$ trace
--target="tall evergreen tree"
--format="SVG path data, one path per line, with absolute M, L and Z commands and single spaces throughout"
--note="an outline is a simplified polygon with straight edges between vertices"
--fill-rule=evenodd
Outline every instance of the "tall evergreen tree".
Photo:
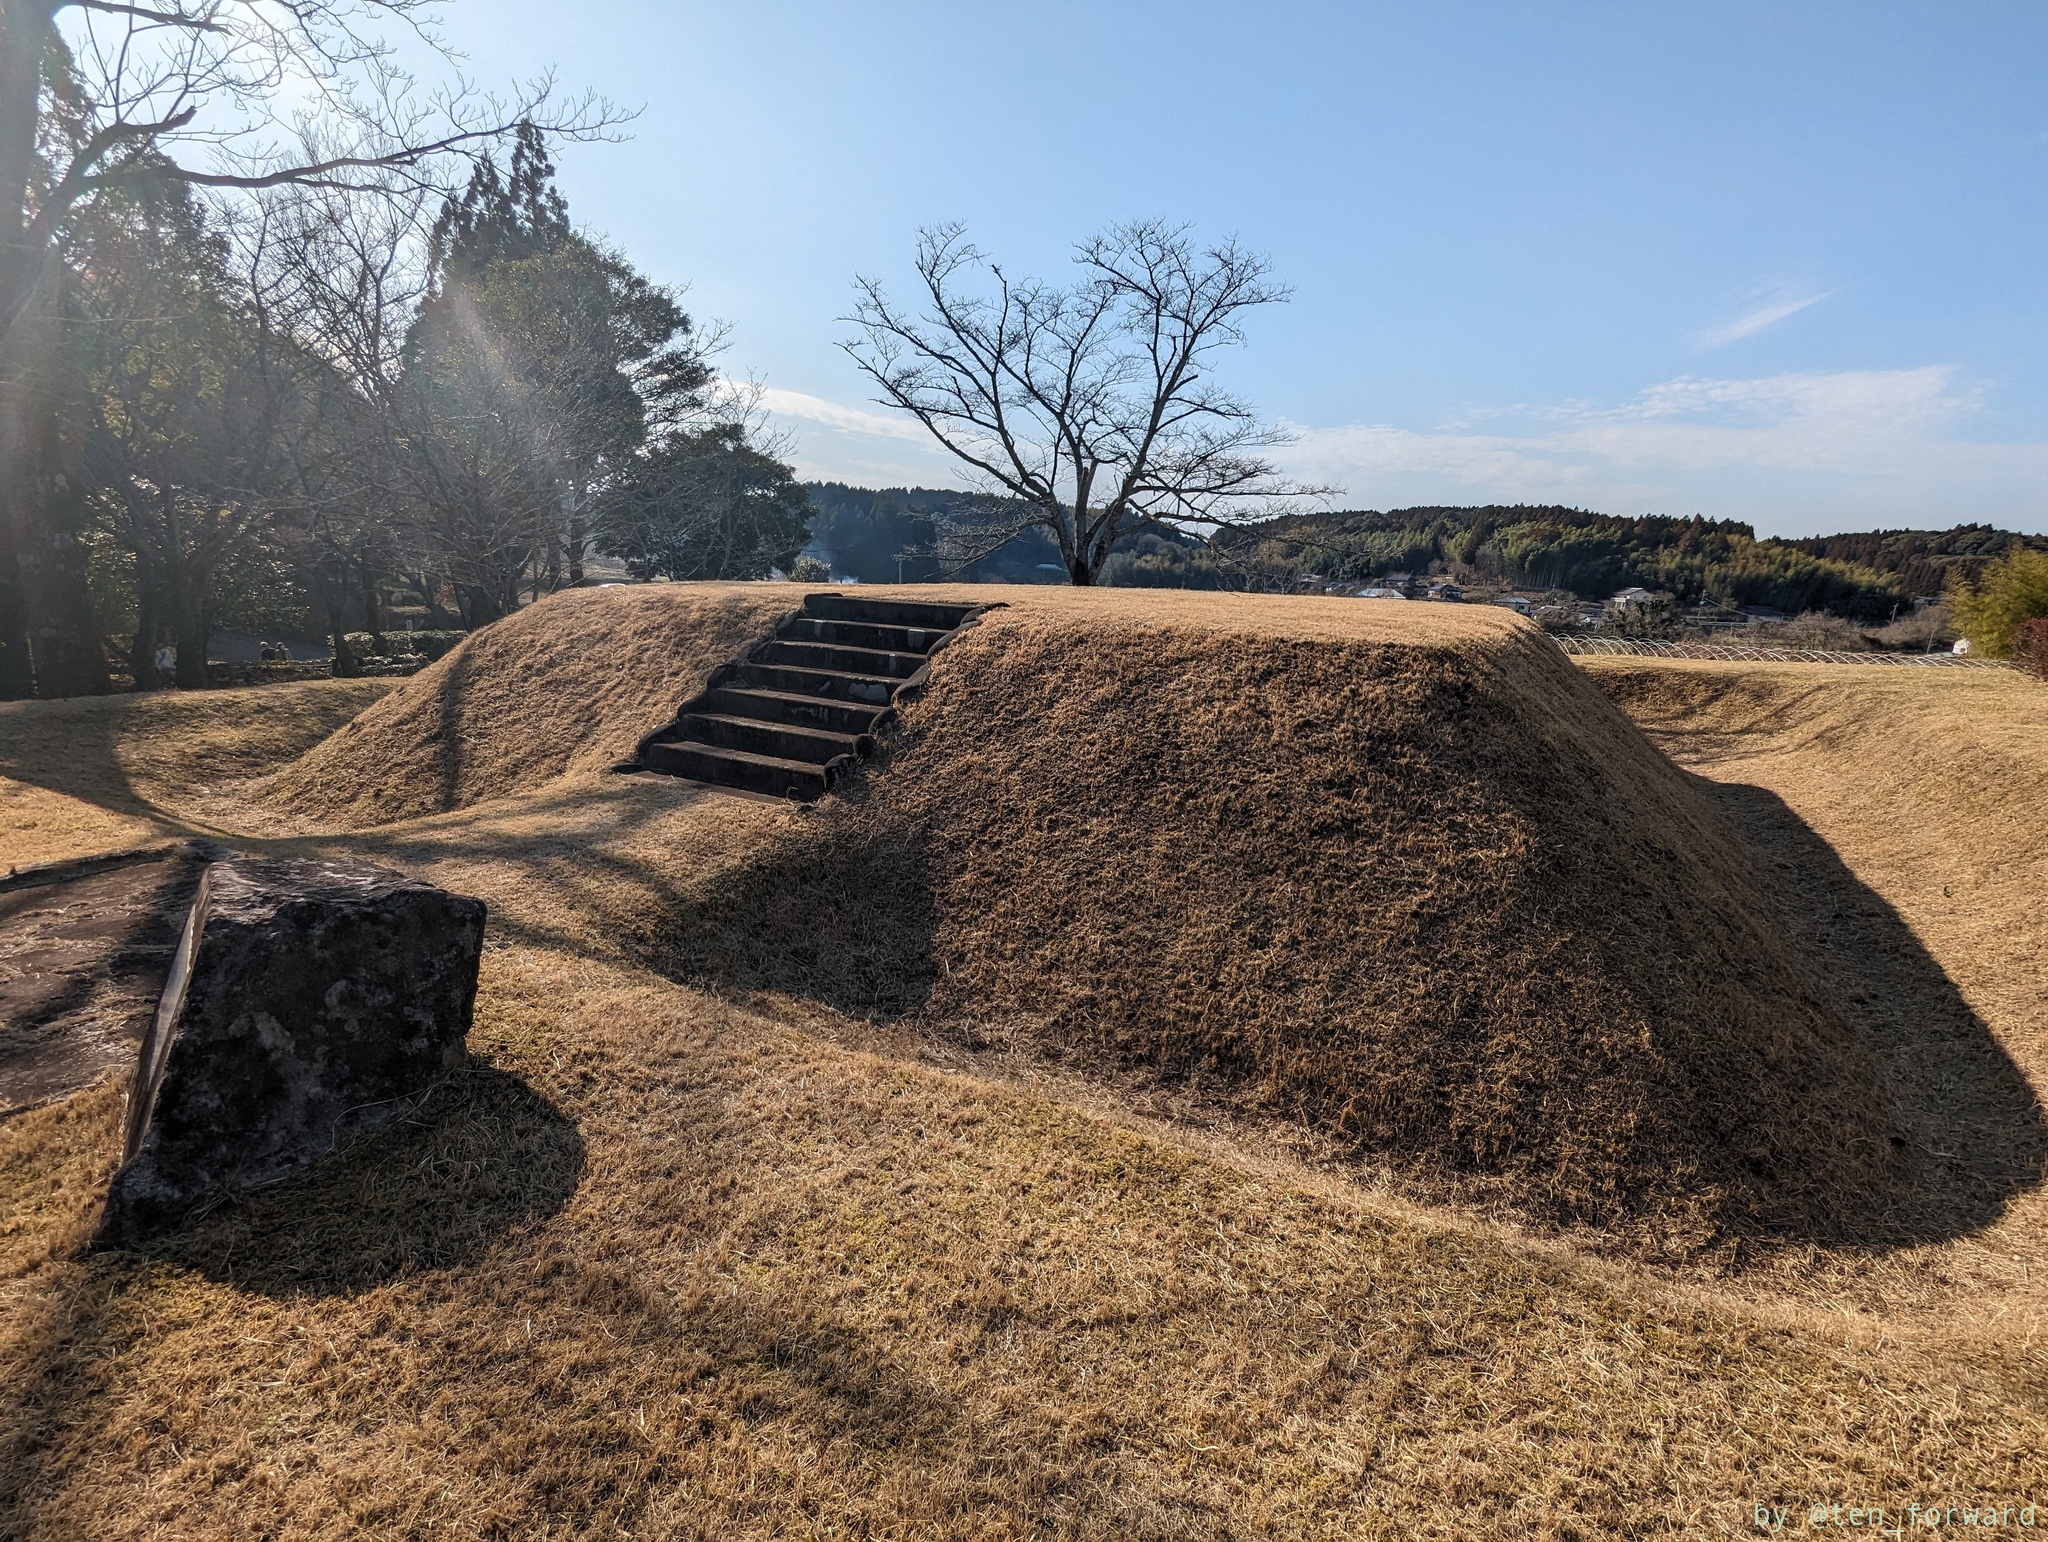
M 600 549 L 624 559 L 636 577 L 688 580 L 761 578 L 775 568 L 790 570 L 806 538 L 814 512 L 810 498 L 788 465 L 749 443 L 744 425 L 729 422 L 665 436 L 640 463 L 637 473 L 610 502 L 599 531 Z
M 420 499 L 474 624 L 489 621 L 516 603 L 522 582 L 538 591 L 581 581 L 583 557 L 605 502 L 632 476 L 652 433 L 689 420 L 702 406 L 713 375 L 696 329 L 671 292 L 639 275 L 622 257 L 573 229 L 541 136 L 521 127 L 507 176 L 485 158 L 461 195 L 446 202 L 430 240 L 431 284 L 407 344 L 407 397 Z

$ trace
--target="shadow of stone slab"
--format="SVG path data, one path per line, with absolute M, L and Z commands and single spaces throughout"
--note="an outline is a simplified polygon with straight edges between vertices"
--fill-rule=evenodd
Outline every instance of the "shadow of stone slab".
M 173 1263 L 247 1291 L 267 1296 L 347 1295 L 417 1272 L 452 1268 L 473 1262 L 508 1235 L 558 1212 L 574 1193 L 585 1166 L 585 1145 L 572 1120 L 543 1095 L 507 1072 L 475 1062 L 434 1089 L 414 1111 L 288 1179 L 224 1200 L 182 1228 L 129 1251 L 127 1256 Z

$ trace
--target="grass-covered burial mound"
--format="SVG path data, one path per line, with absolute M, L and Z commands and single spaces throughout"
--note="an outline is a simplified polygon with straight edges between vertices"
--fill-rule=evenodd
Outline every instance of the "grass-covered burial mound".
M 1479 607 L 1154 592 L 917 588 L 916 596 L 1009 600 L 953 643 L 876 762 L 824 803 L 750 821 L 719 859 L 675 864 L 656 912 L 631 917 L 657 964 L 680 978 L 810 999 L 970 1045 L 1003 1044 L 1117 1081 L 1179 1087 L 1244 1115 L 1299 1123 L 1433 1194 L 1501 1204 L 1532 1219 L 1609 1229 L 1653 1248 L 1689 1252 L 1735 1236 L 1870 1236 L 1903 1159 L 1886 1092 L 1845 1022 L 1777 934 L 1768 891 L 1708 803 L 1553 645 L 1524 621 Z M 566 595 L 485 630 L 281 775 L 270 793 L 301 812 L 355 825 L 458 806 L 612 762 L 801 596 L 781 585 L 674 586 Z
M 1255 597 L 1026 591 L 956 643 L 864 782 L 790 821 L 768 850 L 695 886 L 669 937 L 684 972 L 922 1022 L 943 1036 L 1023 1045 L 1081 1069 L 1192 1085 L 1249 1111 L 1300 1121 L 1356 1152 L 1384 1158 L 1425 1187 L 1686 1252 L 1736 1234 L 1807 1236 L 1870 1228 L 1900 1160 L 1886 1098 L 1846 1024 L 1775 935 L 1767 891 L 1704 799 L 1551 643 L 1524 622 L 1481 609 Z

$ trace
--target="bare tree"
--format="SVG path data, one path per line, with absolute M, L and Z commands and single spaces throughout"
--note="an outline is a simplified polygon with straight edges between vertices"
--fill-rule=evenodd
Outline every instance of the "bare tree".
M 585 100 L 553 114 L 538 111 L 549 93 L 545 80 L 511 104 L 476 95 L 463 85 L 423 96 L 376 29 L 394 25 L 433 41 L 423 0 L 0 0 L 0 696 L 25 694 L 31 652 L 37 690 L 54 695 L 105 689 L 106 671 L 93 630 L 79 535 L 62 517 L 67 469 L 55 463 L 45 378 L 58 326 L 56 294 L 69 214 L 104 192 L 164 180 L 231 192 L 290 185 L 372 185 L 377 172 L 438 189 L 452 184 L 448 166 L 508 135 L 523 118 L 558 133 L 598 134 L 617 118 L 605 105 Z M 309 159 L 303 155 L 293 118 L 318 121 L 337 148 Z
M 359 597 L 373 648 L 379 645 L 378 580 L 418 544 L 411 519 L 399 401 L 405 329 L 424 289 L 425 192 L 396 179 L 374 189 L 293 185 L 265 191 L 244 211 L 234 230 L 249 311 L 268 342 L 266 384 L 280 398 L 294 402 L 293 433 L 277 446 L 285 471 L 272 503 L 272 533 L 291 556 L 332 640 L 335 673 L 354 673 L 355 663 L 346 636 L 345 606 L 351 593 Z
M 937 522 L 936 556 L 955 572 L 1035 525 L 1049 534 L 1074 585 L 1095 583 L 1119 537 L 1150 526 L 1204 534 L 1272 512 L 1279 503 L 1326 492 L 1283 477 L 1264 454 L 1289 438 L 1209 378 L 1215 354 L 1243 342 L 1244 313 L 1288 297 L 1270 278 L 1268 261 L 1234 243 L 1199 249 L 1183 226 L 1141 221 L 1114 227 L 1077 248 L 1082 277 L 1071 287 L 1012 280 L 953 224 L 923 231 L 916 261 L 928 308 L 918 316 L 894 306 L 876 279 L 860 278 L 853 321 L 865 335 L 842 345 L 891 405 L 909 413 L 967 467 L 988 497 L 963 503 Z

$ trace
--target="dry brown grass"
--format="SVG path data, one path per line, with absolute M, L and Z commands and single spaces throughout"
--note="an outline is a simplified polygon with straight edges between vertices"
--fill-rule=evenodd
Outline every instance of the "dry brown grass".
M 1798 1331 L 1702 1297 L 1624 1289 L 1500 1239 L 1400 1218 L 1335 1187 L 1245 1171 L 1021 1092 L 820 1041 L 678 988 L 562 953 L 514 948 L 489 959 L 475 1044 L 496 1087 L 457 1088 L 432 1124 L 356 1153 L 316 1181 L 260 1196 L 153 1254 L 78 1258 L 118 1111 L 104 1094 L 5 1127 L 9 1229 L 0 1528 L 30 1536 L 1085 1536 L 1600 1535 L 1745 1527 L 1751 1504 L 2027 1497 L 2048 1481 L 2039 1353 L 1978 1346 L 1966 1370 L 1870 1331 Z
M 357 828 L 466 806 L 536 786 L 572 770 L 598 770 L 631 754 L 640 735 L 659 724 L 700 687 L 711 670 L 770 633 L 778 616 L 800 602 L 800 592 L 778 584 L 659 586 L 565 591 L 484 629 L 398 689 L 362 718 L 279 773 L 263 797 L 281 808 L 343 828 Z
M 378 708 L 280 771 L 261 793 L 263 802 L 334 828 L 359 828 L 454 809 L 539 787 L 569 771 L 598 771 L 629 755 L 642 734 L 666 721 L 717 665 L 739 656 L 808 592 L 794 585 L 741 583 L 574 590 L 558 594 L 476 634 L 435 665 L 399 685 Z M 1150 592 L 914 586 L 901 592 L 916 599 L 1007 604 L 1041 618 L 1111 632 L 1141 616 L 1146 627 L 1184 623 L 1208 630 L 1242 615 L 1264 635 L 1299 640 L 1356 640 L 1363 636 L 1472 639 L 1498 635 L 1504 623 L 1484 612 L 1422 607 L 1406 628 L 1326 600 Z M 885 597 L 897 590 L 885 587 L 860 591 Z
M 1847 1025 L 1778 941 L 1747 862 L 1699 796 L 1535 629 L 1482 611 L 1423 606 L 1390 622 L 1377 607 L 1222 596 L 1040 598 L 1029 592 L 956 642 L 923 699 L 907 707 L 889 765 L 843 796 L 789 819 L 747 860 L 681 884 L 643 956 L 684 978 L 805 998 L 982 1045 L 1023 1044 L 1089 1070 L 1201 1088 L 1235 1108 L 1295 1119 L 1356 1155 L 1391 1161 L 1428 1192 L 1502 1204 L 1544 1220 L 1609 1229 L 1658 1254 L 1685 1255 L 1735 1239 L 1900 1238 L 1899 1228 L 1953 1226 L 1956 1215 L 1901 1217 L 1890 1202 L 1904 1164 L 1895 1127 Z
M 1583 661 L 1591 674 L 1679 764 L 1698 774 L 1753 846 L 1785 914 L 1791 943 L 1813 960 L 1829 992 L 1847 1003 L 1919 1150 L 1935 1159 L 1920 1165 L 1915 1204 L 1974 1209 L 1990 1191 L 2007 1196 L 1995 1221 L 1943 1245 L 1895 1251 L 1882 1260 L 1804 1269 L 1797 1289 L 1864 1301 L 1890 1313 L 1963 1314 L 1986 1324 L 2042 1321 L 2048 1195 L 2039 1186 L 2041 1144 L 2018 1137 L 2038 1128 L 2041 1087 L 2048 1086 L 2048 791 L 2048 688 L 2017 673 L 1897 670 L 1600 659 Z
M 1390 1163 L 1415 1190 L 1587 1229 L 1654 1256 L 1733 1258 L 1732 1245 L 1900 1245 L 1974 1229 L 2037 1177 L 2039 1116 L 1988 1035 L 1960 1022 L 2017 1137 L 1987 1140 L 1973 1185 L 1929 1181 L 1947 1155 L 1907 1139 L 1887 1080 L 1802 952 L 1787 948 L 1768 888 L 1714 809 L 1529 626 L 1489 609 L 1217 595 L 1022 589 L 956 644 L 925 700 L 907 706 L 890 769 L 818 809 L 761 825 L 755 850 L 686 864 L 655 856 L 631 885 L 563 878 L 641 962 L 702 985 L 795 997 L 876 1020 L 902 1020 L 975 1051 L 1006 1045 L 1250 1115 L 1283 1116 L 1352 1157 Z M 566 765 L 604 765 L 790 603 L 791 590 L 743 584 L 609 591 L 554 600 L 483 634 L 278 778 L 275 801 L 358 823 L 367 810 L 439 808 L 544 784 Z M 644 651 L 696 672 L 650 685 L 620 678 L 620 656 Z M 546 668 L 526 707 L 514 702 L 537 654 Z M 1901 978 L 1946 985 L 1924 957 Z
M 992 1076 L 968 1054 L 769 995 L 750 1007 L 651 973 L 664 906 L 815 818 L 659 781 L 573 775 L 506 800 L 350 836 L 248 841 L 266 851 L 356 851 L 485 896 L 494 908 L 473 1043 L 479 1064 L 416 1124 L 360 1146 L 325 1171 L 223 1210 L 149 1254 L 79 1255 L 117 1144 L 118 1098 L 102 1088 L 0 1126 L 0 1536 L 886 1537 L 1590 1536 L 1750 1532 L 1756 1502 L 1876 1504 L 2048 1500 L 2048 1365 L 2038 1309 L 2009 1294 L 1999 1314 L 1888 1317 L 1759 1291 L 1793 1271 L 1720 1280 L 1594 1259 L 1447 1211 L 1428 1212 L 1273 1154 L 1118 1112 L 1119 1090 L 1028 1071 Z M 1874 1271 L 1905 1255 L 1935 1294 L 1967 1241 L 1840 1262 Z M 1967 996 L 1988 976 L 1930 932 Z
M 320 680 L 285 687 L 203 692 L 174 692 L 0 704 L 0 870 L 143 845 L 164 835 L 210 829 L 212 817 L 229 808 L 241 813 L 243 784 L 327 738 L 391 688 L 388 680 Z

